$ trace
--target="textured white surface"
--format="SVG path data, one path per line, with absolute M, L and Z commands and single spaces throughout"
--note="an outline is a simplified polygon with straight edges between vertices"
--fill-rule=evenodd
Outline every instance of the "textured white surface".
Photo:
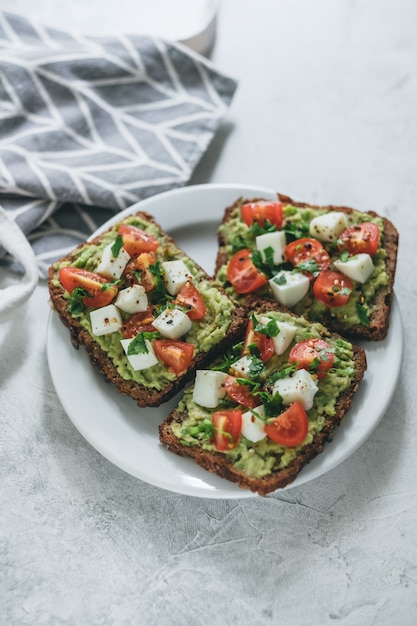
M 415 398 L 417 293 L 413 273 L 417 224 L 417 40 L 415 36 L 417 6 L 413 0 L 317 1 L 264 0 L 260 3 L 223 0 L 213 58 L 220 69 L 241 80 L 227 123 L 198 168 L 193 182 L 245 182 L 273 187 L 303 200 L 349 204 L 363 210 L 374 209 L 393 220 L 400 232 L 401 240 L 395 291 L 402 311 L 406 340 L 403 370 L 396 395 L 380 425 L 356 453 L 336 469 L 311 483 L 269 498 L 232 501 L 203 500 L 167 493 L 124 474 L 95 452 L 77 432 L 60 407 L 47 368 L 45 350 L 48 289 L 41 283 L 25 306 L 0 326 L 0 623 L 7 625 L 143 625 L 263 624 L 368 626 L 415 625 L 417 612 L 417 407 Z M 14 282 L 14 276 L 0 274 L 0 287 Z M 84 3 L 73 0 L 73 10 L 83 12 Z M 36 13 L 36 5 L 27 0 L 26 11 Z

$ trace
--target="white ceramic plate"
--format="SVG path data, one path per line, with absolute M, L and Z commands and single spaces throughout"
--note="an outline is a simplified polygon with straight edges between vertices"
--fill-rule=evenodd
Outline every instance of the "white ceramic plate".
M 141 409 L 129 398 L 119 395 L 111 385 L 106 383 L 90 363 L 84 350 L 73 350 L 68 331 L 59 320 L 58 315 L 51 312 L 48 323 L 47 352 L 49 366 L 56 391 L 65 410 L 75 426 L 87 441 L 106 458 L 123 470 L 148 483 L 170 491 L 188 495 L 210 498 L 238 498 L 255 497 L 251 493 L 198 467 L 191 459 L 182 458 L 162 448 L 158 438 L 158 426 L 176 404 L 176 399 L 155 409 Z M 396 387 L 402 359 L 403 337 L 401 318 L 398 304 L 394 298 L 390 328 L 387 338 L 380 342 L 364 342 L 368 361 L 368 369 L 343 424 L 336 431 L 333 442 L 325 447 L 325 451 L 303 469 L 295 481 L 285 489 L 303 484 L 329 471 L 348 457 L 366 440 L 386 411 Z M 183 249 L 209 272 L 213 272 L 217 245 L 216 230 L 225 208 L 240 196 L 276 198 L 275 191 L 263 188 L 237 185 L 197 185 L 160 194 L 130 207 L 103 225 L 98 232 L 103 231 L 122 218 L 140 209 L 153 214 L 162 227 L 172 235 Z

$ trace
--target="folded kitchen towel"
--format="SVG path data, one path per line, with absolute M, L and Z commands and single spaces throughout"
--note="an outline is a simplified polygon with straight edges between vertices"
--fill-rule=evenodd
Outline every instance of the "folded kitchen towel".
M 0 12 L 0 204 L 29 240 L 35 254 L 39 276 L 45 277 L 49 264 L 78 244 L 113 214 L 151 195 L 186 184 L 224 117 L 236 88 L 236 82 L 218 71 L 208 60 L 180 45 L 152 37 L 137 35 L 115 36 L 84 36 L 56 29 L 8 12 Z M 11 247 L 3 245 L 0 250 L 1 263 L 22 271 L 21 264 L 10 256 Z

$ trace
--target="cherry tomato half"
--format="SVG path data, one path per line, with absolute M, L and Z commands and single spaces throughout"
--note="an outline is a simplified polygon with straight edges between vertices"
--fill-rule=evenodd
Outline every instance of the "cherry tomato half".
M 346 276 L 338 272 L 330 270 L 323 270 L 318 276 L 313 286 L 313 293 L 315 298 L 320 301 L 328 307 L 337 307 L 345 305 L 349 300 L 353 286 L 351 280 Z
M 254 331 L 252 319 L 248 324 L 244 343 L 243 352 L 244 355 L 250 354 L 249 346 L 255 345 L 259 351 L 259 356 L 263 362 L 267 361 L 272 357 L 275 352 L 274 344 L 272 338 L 268 337 L 264 334 L 259 332 Z
M 324 378 L 328 370 L 332 367 L 334 360 L 334 354 L 329 344 L 323 339 L 313 338 L 296 343 L 290 351 L 289 356 L 290 361 L 298 364 L 298 369 L 304 369 L 316 372 L 319 379 Z
M 215 427 L 214 443 L 217 450 L 224 451 L 232 449 L 237 446 L 240 437 L 242 426 L 242 412 L 239 410 L 226 410 L 212 413 L 212 422 Z
M 248 249 L 243 249 L 234 254 L 230 260 L 227 269 L 227 279 L 232 285 L 235 291 L 239 294 L 247 294 L 256 291 L 267 282 L 267 277 L 254 266 L 251 257 L 251 251 Z
M 134 256 L 144 252 L 156 251 L 159 246 L 159 241 L 152 235 L 132 225 L 125 224 L 121 224 L 118 229 L 118 234 L 123 238 L 123 246 L 129 254 L 130 256 Z
M 379 245 L 379 228 L 375 223 L 369 222 L 363 222 L 363 223 L 352 225 L 342 232 L 339 237 L 337 244 L 340 251 L 347 250 L 351 256 L 352 255 L 362 253 L 366 253 L 372 256 L 377 252 Z
M 304 440 L 308 432 L 308 418 L 305 410 L 302 404 L 298 400 L 291 405 L 271 423 L 265 425 L 265 432 L 268 437 L 277 443 L 289 447 L 294 447 L 301 444 Z
M 283 218 L 283 206 L 281 202 L 267 201 L 260 201 L 258 202 L 247 203 L 241 206 L 242 217 L 247 226 L 250 227 L 255 222 L 264 227 L 266 220 L 277 227 L 279 230 L 282 226 Z
M 177 341 L 164 339 L 159 341 L 158 339 L 153 342 L 153 345 L 157 358 L 171 369 L 174 374 L 178 376 L 184 373 L 190 366 L 194 353 L 194 345 L 186 342 Z
M 121 328 L 121 334 L 126 338 L 132 338 L 136 336 L 139 332 L 155 332 L 156 328 L 151 324 L 155 318 L 152 311 L 152 307 L 150 305 L 146 311 L 138 312 L 133 314 L 128 318 L 124 322 Z
M 118 293 L 118 289 L 117 285 L 111 285 L 106 278 L 98 274 L 81 268 L 67 266 L 60 269 L 60 280 L 63 286 L 70 294 L 78 287 L 85 289 L 88 295 L 82 298 L 83 306 L 98 308 L 108 305 Z M 109 286 L 105 287 L 106 283 Z
M 154 274 L 149 270 L 150 265 L 155 265 L 157 260 L 155 252 L 151 251 L 152 252 L 143 252 L 131 259 L 126 265 L 125 274 L 126 279 L 130 285 L 139 284 L 143 286 L 146 292 L 149 292 L 153 290 L 156 284 L 156 279 Z
M 300 238 L 286 245 L 284 252 L 284 258 L 290 262 L 294 266 L 307 263 L 310 261 L 315 261 L 320 271 L 328 268 L 330 264 L 330 256 L 318 240 L 311 238 Z
M 229 375 L 225 380 L 225 388 L 226 392 L 230 398 L 242 406 L 250 408 L 254 408 L 259 405 L 259 401 L 254 397 L 247 385 L 241 384 L 237 381 L 236 377 Z
M 192 320 L 199 320 L 205 316 L 207 309 L 206 304 L 201 294 L 195 286 L 189 281 L 180 290 L 175 300 L 175 303 L 186 308 L 188 317 Z

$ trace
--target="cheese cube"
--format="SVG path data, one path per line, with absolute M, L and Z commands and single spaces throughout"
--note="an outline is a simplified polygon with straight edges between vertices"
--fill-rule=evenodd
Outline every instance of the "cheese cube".
M 164 271 L 164 280 L 167 291 L 171 295 L 177 295 L 181 289 L 188 281 L 192 280 L 193 277 L 185 263 L 181 260 L 176 260 L 172 261 L 168 261 L 161 263 Z
M 283 252 L 286 244 L 286 239 L 285 232 L 281 231 L 274 232 L 268 233 L 256 236 L 256 249 L 261 252 L 263 262 L 266 262 L 265 249 L 270 248 L 272 249 L 272 258 L 275 265 L 281 264 L 284 260 Z
M 135 339 L 133 338 L 131 339 L 122 339 L 121 344 L 129 362 L 133 370 L 135 371 L 147 369 L 158 363 L 158 360 L 156 356 L 152 345 L 149 340 L 145 340 L 145 344 L 147 348 L 148 352 L 144 352 L 142 353 L 129 355 L 128 351 L 130 343 Z
M 145 311 L 148 306 L 148 300 L 146 292 L 143 286 L 135 284 L 120 291 L 115 302 L 115 305 L 124 312 L 131 314 L 138 312 Z
M 304 406 L 305 410 L 309 410 L 313 405 L 313 400 L 318 388 L 317 382 L 308 371 L 304 369 L 300 369 L 291 375 L 278 380 L 273 384 L 273 393 L 277 392 L 282 396 L 284 406 L 294 403 L 297 399 Z
M 173 340 L 177 340 L 191 329 L 192 323 L 188 316 L 184 312 L 177 308 L 167 308 L 151 323 L 163 336 Z
M 231 369 L 233 374 L 238 377 L 247 378 L 249 377 L 249 369 L 252 363 L 252 356 L 243 356 L 231 365 Z
M 250 441 L 254 443 L 258 442 L 266 437 L 265 428 L 265 422 L 254 414 L 255 413 L 263 417 L 265 416 L 265 410 L 263 404 L 242 414 L 242 427 L 241 434 Z
M 343 212 L 337 211 L 331 211 L 331 212 L 321 215 L 312 219 L 310 223 L 310 235 L 322 242 L 336 242 L 338 237 L 347 227 L 347 221 L 346 216 Z
M 227 374 L 222 372 L 210 370 L 197 370 L 195 380 L 195 384 L 193 392 L 193 401 L 205 408 L 216 408 L 220 399 L 224 398 L 226 393 L 224 385 Z
M 277 325 L 279 329 L 278 335 L 272 338 L 274 346 L 275 353 L 279 355 L 283 354 L 287 349 L 291 343 L 295 335 L 296 331 L 296 327 L 286 322 L 278 321 L 277 319 Z M 263 324 L 267 325 L 271 318 L 267 317 L 261 317 L 259 321 Z
M 101 336 L 118 331 L 122 325 L 122 319 L 119 310 L 112 304 L 90 311 L 90 320 L 93 334 L 97 336 Z
M 307 276 L 299 272 L 295 272 L 284 270 L 282 270 L 271 279 L 269 281 L 270 286 L 274 297 L 278 302 L 288 307 L 292 307 L 308 293 L 310 281 Z
M 357 281 L 360 283 L 365 283 L 371 275 L 374 269 L 374 267 L 371 256 L 366 253 L 359 253 L 356 255 L 347 259 L 347 261 L 343 261 L 340 259 L 334 261 L 334 267 L 341 272 L 353 280 Z
M 100 262 L 95 271 L 105 277 L 116 280 L 120 278 L 130 258 L 130 256 L 125 249 L 121 247 L 116 257 L 114 256 L 112 251 L 113 243 L 110 243 L 104 248 Z

